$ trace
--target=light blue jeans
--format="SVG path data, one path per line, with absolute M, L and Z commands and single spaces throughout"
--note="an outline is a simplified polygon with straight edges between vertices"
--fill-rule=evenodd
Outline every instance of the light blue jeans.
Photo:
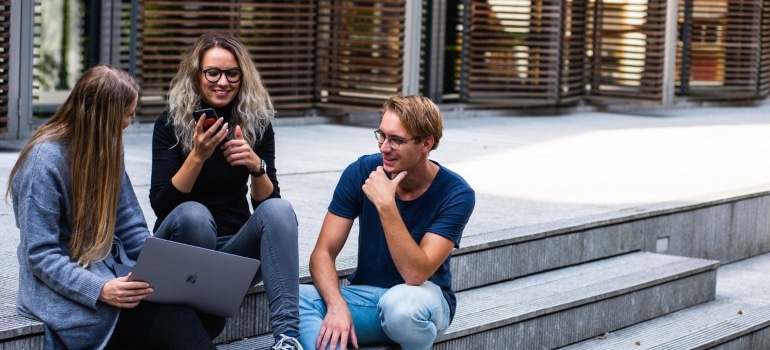
M 449 306 L 439 287 L 428 280 L 420 286 L 410 286 L 402 283 L 389 289 L 359 285 L 341 286 L 341 292 L 348 305 L 352 317 L 359 346 L 398 343 L 403 350 L 415 350 L 430 349 L 436 338 L 444 333 L 450 322 L 450 313 Z M 326 305 L 313 285 L 304 285 L 300 286 L 300 334 L 299 341 L 305 350 L 316 349 L 315 344 L 327 311 Z
M 198 202 L 185 202 L 176 207 L 162 222 L 154 236 L 175 241 L 257 259 L 262 261 L 252 283 L 253 285 L 264 279 L 269 311 L 271 328 L 275 336 L 291 331 L 299 331 L 298 292 L 299 279 L 298 246 L 298 224 L 293 208 L 287 200 L 273 198 L 262 202 L 238 232 L 231 236 L 217 237 L 214 219 L 206 207 Z

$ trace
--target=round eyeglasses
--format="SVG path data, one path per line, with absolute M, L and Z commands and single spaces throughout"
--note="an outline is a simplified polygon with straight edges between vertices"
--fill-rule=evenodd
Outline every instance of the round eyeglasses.
M 217 83 L 220 79 L 223 72 L 226 79 L 229 83 L 235 83 L 239 82 L 242 76 L 242 71 L 238 68 L 225 69 L 213 68 L 202 69 L 201 71 L 204 75 L 207 81 L 211 83 Z
M 387 140 L 389 145 L 393 150 L 397 150 L 403 144 L 407 142 L 419 139 L 419 137 L 414 137 L 410 139 L 404 139 L 397 136 L 387 136 L 379 129 L 374 131 L 374 134 L 378 142 L 378 145 L 381 146 Z

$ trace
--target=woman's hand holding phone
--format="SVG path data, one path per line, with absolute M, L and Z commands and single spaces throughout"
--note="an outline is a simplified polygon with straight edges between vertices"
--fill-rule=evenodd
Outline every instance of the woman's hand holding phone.
M 196 119 L 196 130 L 194 134 L 194 139 L 193 152 L 197 154 L 203 161 L 212 155 L 217 146 L 221 144 L 226 139 L 228 132 L 228 124 L 224 123 L 224 119 L 218 117 L 215 111 L 211 108 L 193 111 L 193 114 Z
M 203 108 L 205 109 L 195 110 L 193 113 L 194 119 L 195 117 L 196 122 L 203 116 L 205 116 L 203 128 L 204 132 L 210 127 L 215 124 L 218 119 L 218 116 L 213 108 Z

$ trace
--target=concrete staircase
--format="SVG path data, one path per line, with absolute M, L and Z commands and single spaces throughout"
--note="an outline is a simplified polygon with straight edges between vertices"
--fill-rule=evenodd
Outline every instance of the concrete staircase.
M 525 349 L 554 348 L 592 337 L 607 331 L 617 329 L 714 299 L 718 262 L 643 252 L 635 252 L 545 272 L 521 278 L 467 289 L 458 293 L 458 309 L 454 322 L 436 344 L 435 349 L 459 349 L 474 348 L 481 344 L 495 344 L 495 348 Z M 270 337 L 222 345 L 219 349 L 238 349 L 253 348 L 270 341 Z
M 728 263 L 739 261 L 770 251 L 770 229 L 764 216 L 770 214 L 770 203 L 766 192 L 726 199 L 710 200 L 688 206 L 668 207 L 621 217 L 593 219 L 571 226 L 522 233 L 515 230 L 468 237 L 453 255 L 454 286 L 458 294 L 458 310 L 452 325 L 436 342 L 434 349 L 494 348 L 499 349 L 596 349 L 600 345 L 605 349 L 770 349 L 770 298 L 747 301 L 717 295 L 717 270 L 720 264 L 715 256 Z M 228 333 L 220 338 L 222 350 L 266 348 L 272 339 L 268 334 L 241 340 L 242 334 Z M 338 262 L 341 277 L 348 274 L 355 262 L 348 259 Z M 745 278 L 732 280 L 727 275 L 727 284 L 746 284 Z M 398 349 L 393 346 L 374 346 L 367 349 Z M 713 235 L 716 229 L 724 229 L 724 236 Z M 303 282 L 308 282 L 307 272 L 303 271 Z M 665 255 L 654 251 L 666 250 Z
M 770 254 L 764 254 L 760 256 L 721 266 L 718 271 L 716 300 L 709 302 L 613 332 L 609 332 L 594 338 L 563 348 L 569 350 L 600 349 L 770 349 L 770 292 L 770 280 L 766 277 L 770 268 Z
M 714 257 L 727 263 L 739 261 L 770 251 L 770 229 L 760 213 L 770 213 L 770 204 L 766 192 L 732 198 L 705 200 L 697 204 L 682 206 L 662 206 L 655 210 L 624 216 L 595 218 L 571 225 L 524 232 L 511 230 L 464 238 L 463 247 L 453 254 L 454 287 L 458 292 L 458 310 L 452 326 L 436 342 L 434 349 L 498 348 L 503 349 L 593 349 L 600 345 L 607 349 L 703 349 L 707 348 L 752 349 L 770 348 L 770 298 L 748 302 L 717 296 L 717 270 L 721 264 Z M 245 339 L 223 336 L 221 350 L 265 348 L 270 345 L 271 336 L 263 335 Z M 338 262 L 341 278 L 348 274 L 356 262 L 349 259 Z M 398 349 L 393 346 L 372 346 L 367 349 Z M 303 282 L 308 282 L 307 272 L 303 271 Z M 724 235 L 714 234 L 723 229 Z M 739 284 L 742 280 L 728 282 Z
M 452 261 L 458 300 L 457 314 L 450 328 L 436 342 L 434 349 L 494 348 L 499 349 L 594 349 L 600 346 L 609 349 L 698 349 L 713 348 L 736 349 L 765 349 L 770 342 L 770 298 L 747 301 L 740 298 L 719 297 L 717 285 L 717 271 L 721 264 L 744 260 L 770 251 L 770 193 L 761 192 L 729 198 L 715 198 L 688 205 L 669 205 L 628 215 L 586 218 L 579 222 L 508 230 L 464 237 L 462 248 L 454 252 Z M 225 330 L 216 340 L 222 350 L 268 348 L 272 340 L 267 317 L 267 302 L 262 285 L 250 289 L 238 317 L 229 320 Z M 0 349 L 40 349 L 42 340 L 42 324 L 16 316 L 0 317 Z M 356 264 L 353 258 L 338 260 L 340 278 L 347 276 Z M 2 299 L 3 314 L 7 315 L 15 300 Z M 310 283 L 309 275 L 305 267 L 301 272 L 301 283 Z M 372 346 L 367 349 L 398 349 L 392 346 Z
M 562 348 L 566 350 L 592 350 L 633 348 L 638 349 L 708 349 L 713 348 L 736 349 L 767 349 L 770 344 L 770 305 L 762 305 L 722 300 L 717 300 L 645 322 Z

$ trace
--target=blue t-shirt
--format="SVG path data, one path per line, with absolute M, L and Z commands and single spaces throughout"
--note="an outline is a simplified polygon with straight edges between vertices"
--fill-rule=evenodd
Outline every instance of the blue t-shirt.
M 383 164 L 381 153 L 361 157 L 345 169 L 335 190 L 329 211 L 338 216 L 350 219 L 359 218 L 358 266 L 356 270 L 349 278 L 350 283 L 356 285 L 367 285 L 385 288 L 389 288 L 405 282 L 396 268 L 389 251 L 378 212 L 375 207 L 363 193 L 362 186 L 372 171 Z M 405 201 L 396 198 L 397 207 L 406 227 L 415 241 L 419 244 L 427 231 L 451 240 L 458 249 L 464 228 L 470 217 L 475 205 L 475 193 L 459 175 L 434 162 L 440 169 L 427 191 L 415 200 Z M 440 287 L 450 307 L 450 316 L 454 317 L 456 306 L 456 299 L 451 287 L 450 255 L 429 280 Z

